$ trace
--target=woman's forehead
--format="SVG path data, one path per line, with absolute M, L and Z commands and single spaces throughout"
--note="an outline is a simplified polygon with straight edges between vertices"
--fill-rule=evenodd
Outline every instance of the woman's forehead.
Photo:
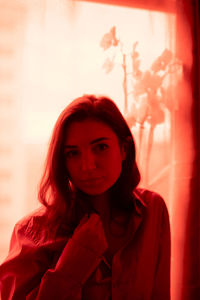
M 116 134 L 115 133 L 110 126 L 105 123 L 101 121 L 90 119 L 85 119 L 87 120 L 79 121 L 75 121 L 70 124 L 67 129 L 65 136 L 65 143 L 68 144 L 74 144 L 79 143 L 83 141 L 88 142 L 86 141 L 90 142 L 93 140 L 98 139 L 103 137 L 106 138 L 113 139 L 117 138 Z

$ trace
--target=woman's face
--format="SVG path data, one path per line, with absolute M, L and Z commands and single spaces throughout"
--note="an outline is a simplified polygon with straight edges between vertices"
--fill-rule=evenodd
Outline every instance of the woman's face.
M 78 122 L 73 122 L 69 127 L 66 134 L 64 143 L 65 159 L 65 163 L 70 179 L 76 188 L 89 195 L 99 195 L 104 193 L 116 182 L 120 175 L 122 167 L 122 162 L 125 158 L 125 154 L 124 147 L 120 146 L 117 136 L 111 128 L 103 122 L 89 119 Z

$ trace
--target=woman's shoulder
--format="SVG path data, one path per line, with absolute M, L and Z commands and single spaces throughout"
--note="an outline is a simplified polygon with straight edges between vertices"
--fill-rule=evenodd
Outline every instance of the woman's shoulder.
M 139 201 L 143 205 L 140 204 L 140 208 L 142 206 L 142 212 L 145 217 L 149 220 L 160 220 L 161 223 L 163 219 L 164 221 L 168 222 L 169 218 L 169 215 L 167 206 L 164 199 L 163 198 L 160 194 L 154 191 L 142 188 L 137 188 L 134 193 L 137 200 L 135 201 Z M 139 205 L 138 203 L 137 206 Z M 141 213 L 141 208 L 140 211 Z
M 144 207 L 149 208 L 154 208 L 155 210 L 155 207 L 162 208 L 166 208 L 166 204 L 165 201 L 162 196 L 158 193 L 154 191 L 140 187 L 135 189 L 134 194 L 135 197 Z
M 17 227 L 25 229 L 31 226 L 33 226 L 33 224 L 42 224 L 43 220 L 44 222 L 45 214 L 45 208 L 41 206 L 41 207 L 38 208 L 27 214 L 17 221 L 16 225 Z
M 46 220 L 45 208 L 41 207 L 35 210 L 24 217 L 17 222 L 14 227 L 10 241 L 9 250 L 7 257 L 4 262 L 6 267 L 7 266 L 6 262 L 11 262 L 16 264 L 24 262 L 29 264 L 33 261 L 37 260 L 42 262 L 42 265 L 46 261 L 51 261 L 55 257 L 61 253 L 65 245 L 69 238 L 67 237 L 62 237 L 53 235 L 51 230 L 43 224 L 47 224 Z M 46 254 L 44 259 L 44 253 Z M 11 268 L 13 264 L 11 263 Z
M 28 239 L 33 241 L 33 243 L 43 242 L 49 238 L 50 238 L 49 233 L 50 233 L 47 226 L 46 225 L 46 220 L 45 207 L 41 206 L 28 214 L 19 220 L 15 225 L 14 230 L 14 234 L 18 236 L 22 236 L 27 238 Z

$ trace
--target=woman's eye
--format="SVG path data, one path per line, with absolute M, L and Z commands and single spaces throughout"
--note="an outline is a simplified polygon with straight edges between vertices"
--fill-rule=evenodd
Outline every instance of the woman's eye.
M 76 150 L 73 150 L 66 152 L 65 155 L 66 158 L 72 158 L 78 156 L 79 152 Z
M 109 146 L 107 144 L 101 143 L 102 144 L 98 144 L 95 146 L 95 150 L 98 151 L 103 151 L 107 149 L 108 149 Z

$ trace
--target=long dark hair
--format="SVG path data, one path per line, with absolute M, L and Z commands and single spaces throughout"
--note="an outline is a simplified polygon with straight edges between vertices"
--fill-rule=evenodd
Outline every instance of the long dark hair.
M 111 189 L 111 207 L 119 209 L 128 209 L 132 203 L 133 192 L 140 180 L 140 174 L 135 159 L 135 143 L 131 132 L 122 114 L 114 102 L 110 99 L 103 96 L 85 95 L 71 102 L 63 111 L 60 115 L 55 125 L 50 142 L 43 175 L 40 183 L 38 195 L 39 200 L 46 208 L 46 214 L 49 226 L 57 229 L 67 227 L 69 232 L 73 232 L 85 210 L 89 209 L 89 205 L 87 208 L 82 206 L 81 198 L 85 196 L 79 191 L 75 191 L 71 183 L 65 167 L 64 146 L 64 138 L 67 130 L 70 124 L 75 121 L 81 121 L 89 118 L 103 122 L 113 130 L 117 136 L 120 144 L 125 144 L 126 150 L 126 158 L 122 164 L 122 171 L 120 176 L 117 181 Z

